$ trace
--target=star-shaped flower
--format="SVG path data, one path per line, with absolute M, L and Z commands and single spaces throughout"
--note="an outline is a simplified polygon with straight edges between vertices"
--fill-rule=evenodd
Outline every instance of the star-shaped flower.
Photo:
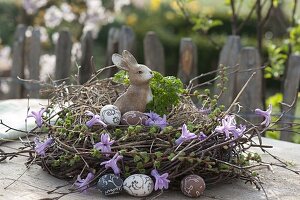
M 100 124 L 104 127 L 107 127 L 107 125 L 102 121 L 100 116 L 98 115 L 93 114 L 91 111 L 86 111 L 85 114 L 92 117 L 92 119 L 90 119 L 90 120 L 86 122 L 86 124 L 89 128 L 96 124 Z
M 236 129 L 232 131 L 234 138 L 238 138 L 239 137 L 245 132 L 246 128 L 246 126 L 242 125 L 240 125 L 240 128 L 236 128 Z
M 234 119 L 234 115 L 228 115 L 223 119 L 221 120 L 222 124 L 221 126 L 217 126 L 215 129 L 215 131 L 221 133 L 225 133 L 226 137 L 227 138 L 231 137 L 230 136 L 231 131 L 234 131 L 236 128 L 235 120 Z
M 145 125 L 148 126 L 156 126 L 161 128 L 159 129 L 164 129 L 168 124 L 166 120 L 166 115 L 163 116 L 163 118 L 158 115 L 157 113 L 150 111 L 150 113 L 144 113 L 150 118 L 146 120 Z
M 197 134 L 196 136 L 195 134 L 190 132 L 187 128 L 187 127 L 185 123 L 182 127 L 182 133 L 181 135 L 175 142 L 176 145 L 179 145 L 184 142 L 197 138 Z
M 45 152 L 50 145 L 54 142 L 54 139 L 50 137 L 44 142 L 40 142 L 39 138 L 37 137 L 34 138 L 35 146 L 35 150 L 37 154 L 43 156 L 41 157 L 45 157 Z
M 263 122 L 262 121 L 261 125 L 265 125 L 265 127 L 268 127 L 270 123 L 271 119 L 272 106 L 271 103 L 266 111 L 264 111 L 262 110 L 257 108 L 256 110 L 255 108 L 255 113 L 258 115 L 260 115 L 264 117 L 265 118 Z
M 156 169 L 154 169 L 151 171 L 151 175 L 155 178 L 155 187 L 154 189 L 156 190 L 166 188 L 164 189 L 168 189 L 170 180 L 167 179 L 169 175 L 168 173 L 163 173 L 165 174 L 160 175 Z
M 88 173 L 85 179 L 81 179 L 80 175 L 78 175 L 77 179 L 74 184 L 75 185 L 76 185 L 81 192 L 86 192 L 87 188 L 88 190 L 89 185 L 94 178 L 94 174 L 92 173 Z
M 111 146 L 114 142 L 114 140 L 111 141 L 110 138 L 109 134 L 106 133 L 101 135 L 101 141 L 95 144 L 94 147 L 95 149 L 100 150 L 101 150 L 102 153 L 110 153 L 111 151 Z M 111 154 L 106 154 L 106 156 L 108 156 Z
M 207 136 L 202 132 L 201 131 L 198 137 L 200 141 L 201 141 L 207 138 Z
M 111 168 L 112 168 L 112 171 L 113 169 L 115 175 L 119 175 L 120 174 L 120 170 L 118 166 L 117 167 L 117 162 L 123 158 L 123 156 L 120 156 L 118 152 L 117 152 L 112 159 L 111 159 L 107 161 L 102 162 L 100 165 L 105 165 L 105 167 L 106 169 Z
M 38 127 L 40 128 L 42 125 L 43 121 L 42 117 L 43 113 L 47 110 L 45 108 L 41 108 L 38 112 L 32 111 L 31 112 L 27 117 L 27 118 L 32 117 L 36 118 L 35 119 L 35 121 Z

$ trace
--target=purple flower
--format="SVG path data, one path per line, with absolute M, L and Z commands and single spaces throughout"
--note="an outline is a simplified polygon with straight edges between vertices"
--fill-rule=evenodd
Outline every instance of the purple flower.
M 200 141 L 201 141 L 207 138 L 207 136 L 202 132 L 201 131 L 198 137 Z
M 99 115 L 96 115 L 94 114 L 90 111 L 86 111 L 85 114 L 92 117 L 92 119 L 86 122 L 86 124 L 89 128 L 96 124 L 100 124 L 104 126 L 104 127 L 108 127 L 107 126 L 101 119 Z
M 40 142 L 39 138 L 35 137 L 34 139 L 35 145 L 35 150 L 37 154 L 43 156 L 41 157 L 45 157 L 45 152 L 48 147 L 53 143 L 54 139 L 50 137 L 44 142 Z
M 102 153 L 110 153 L 111 151 L 111 146 L 114 142 L 114 140 L 110 141 L 110 137 L 109 134 L 106 133 L 101 135 L 101 141 L 95 144 L 94 147 L 95 149 L 100 150 L 101 150 Z M 106 154 L 106 156 L 108 156 L 111 154 Z
M 202 108 L 198 109 L 201 114 L 207 115 L 211 113 L 211 108 Z
M 175 144 L 178 145 L 182 143 L 196 138 L 197 136 L 193 133 L 190 132 L 187 128 L 186 124 L 185 123 L 182 127 L 182 133 L 180 137 L 175 141 Z
M 245 132 L 246 128 L 246 126 L 242 125 L 240 125 L 240 128 L 236 128 L 236 129 L 232 131 L 234 138 L 238 138 L 239 137 Z
M 155 178 L 155 187 L 154 189 L 156 190 L 166 188 L 164 189 L 168 189 L 170 180 L 167 179 L 169 175 L 168 173 L 163 173 L 165 174 L 160 175 L 156 169 L 154 169 L 151 171 L 151 175 Z
M 161 128 L 159 129 L 164 129 L 168 124 L 166 120 L 166 115 L 163 116 L 163 118 L 158 115 L 158 114 L 151 111 L 149 112 L 151 113 L 144 113 L 150 118 L 146 120 L 145 125 L 148 126 L 157 126 Z
M 42 125 L 43 120 L 42 117 L 43 113 L 47 110 L 45 108 L 41 108 L 40 111 L 36 112 L 34 111 L 30 112 L 32 113 L 28 115 L 27 118 L 32 117 L 36 118 L 35 119 L 35 121 L 38 127 L 40 128 Z
M 226 137 L 227 138 L 231 137 L 229 136 L 232 130 L 233 132 L 236 128 L 235 122 L 234 119 L 234 115 L 228 115 L 223 119 L 222 120 L 222 124 L 221 126 L 217 126 L 215 129 L 215 131 L 221 133 L 225 133 Z
M 263 122 L 262 121 L 261 125 L 265 125 L 267 127 L 269 126 L 271 119 L 272 106 L 271 103 L 266 111 L 264 111 L 260 109 L 255 109 L 255 113 L 258 115 L 260 115 L 264 117 L 265 118 Z
M 120 174 L 120 170 L 118 166 L 117 165 L 117 161 L 123 158 L 123 156 L 120 156 L 118 152 L 117 152 L 112 159 L 111 159 L 107 161 L 102 162 L 100 165 L 105 165 L 105 168 L 108 169 L 109 167 L 113 169 L 115 175 L 119 175 Z
M 81 179 L 80 175 L 78 175 L 77 179 L 74 184 L 76 185 L 81 192 L 86 192 L 87 188 L 88 190 L 89 185 L 94 178 L 94 174 L 92 173 L 88 173 L 85 179 Z

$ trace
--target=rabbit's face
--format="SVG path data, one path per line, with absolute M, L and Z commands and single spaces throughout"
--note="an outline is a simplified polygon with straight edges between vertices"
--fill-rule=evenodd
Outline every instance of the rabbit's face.
M 130 71 L 128 73 L 131 84 L 137 85 L 142 84 L 148 83 L 149 82 L 152 77 L 153 79 L 153 73 L 148 67 L 144 65 L 139 64 L 134 67 L 132 67 Z

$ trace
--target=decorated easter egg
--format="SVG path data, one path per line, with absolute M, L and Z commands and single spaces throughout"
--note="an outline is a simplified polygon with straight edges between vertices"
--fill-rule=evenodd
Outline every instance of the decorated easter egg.
M 118 125 L 120 123 L 121 117 L 121 113 L 119 109 L 116 106 L 112 105 L 105 105 L 100 111 L 100 116 L 102 121 L 108 125 Z
M 125 191 L 129 194 L 133 196 L 138 196 L 140 197 L 150 195 L 153 190 L 154 184 L 152 180 L 149 176 L 142 174 L 134 174 L 125 179 L 123 183 L 123 187 Z
M 184 177 L 181 182 L 181 190 L 183 193 L 185 195 L 189 197 L 198 197 L 202 194 L 205 189 L 205 183 L 202 177 L 201 177 L 197 175 L 189 175 L 185 177 Z
M 99 179 L 99 180 L 97 184 L 97 188 L 103 193 L 101 194 L 107 195 L 105 196 L 117 194 L 122 192 L 123 188 L 123 180 L 119 177 L 113 174 L 107 174 L 103 176 Z
M 125 113 L 124 113 L 122 117 L 121 118 L 121 124 L 126 125 L 143 125 L 148 118 L 144 113 L 137 111 L 129 111 Z

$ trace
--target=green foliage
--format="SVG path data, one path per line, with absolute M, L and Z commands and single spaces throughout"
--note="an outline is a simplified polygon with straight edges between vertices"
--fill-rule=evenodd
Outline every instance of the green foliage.
M 193 28 L 191 28 L 195 31 L 200 31 L 204 33 L 207 33 L 210 29 L 214 27 L 223 25 L 223 22 L 220 20 L 213 19 L 209 18 L 208 17 L 203 15 L 199 15 L 199 17 L 196 17 L 192 19 L 192 21 L 194 24 Z
M 129 85 L 130 81 L 129 80 L 128 73 L 125 71 L 123 70 L 121 70 L 115 74 L 113 78 L 113 82 L 114 81 L 118 83 L 121 83 L 127 85 Z
M 267 50 L 268 54 L 269 64 L 266 68 L 264 77 L 267 78 L 273 78 L 278 79 L 283 75 L 286 61 L 287 59 L 287 55 L 286 48 L 284 47 L 279 47 L 271 43 L 267 45 Z
M 271 104 L 273 107 L 274 110 L 274 107 L 279 109 L 280 104 L 283 100 L 283 94 L 281 93 L 277 93 L 273 95 L 268 98 L 267 97 L 266 104 L 269 105 Z
M 183 92 L 184 91 L 183 87 L 183 83 L 177 78 L 172 76 L 168 76 L 164 77 L 158 72 L 154 71 L 154 77 L 151 79 L 150 84 L 153 96 L 153 101 L 150 102 L 147 106 L 147 110 L 156 112 L 157 113 L 161 115 L 166 114 L 167 114 L 168 110 L 174 105 L 177 105 L 179 102 L 180 96 Z M 128 84 L 129 84 L 129 79 L 127 74 L 125 71 L 121 70 L 121 71 L 115 74 L 113 78 L 113 80 L 119 83 Z
M 300 24 L 298 23 L 297 25 L 291 28 L 290 27 L 289 34 L 289 42 L 292 48 L 292 52 L 296 54 L 300 54 Z
M 179 102 L 180 96 L 183 92 L 183 84 L 180 79 L 177 78 L 172 76 L 168 76 L 164 77 L 158 72 L 154 72 L 154 76 L 151 81 L 150 84 L 153 96 L 153 101 L 150 102 L 147 106 L 147 110 L 150 110 L 155 112 L 161 115 L 166 114 L 167 114 L 169 109 L 173 106 L 178 104 Z

